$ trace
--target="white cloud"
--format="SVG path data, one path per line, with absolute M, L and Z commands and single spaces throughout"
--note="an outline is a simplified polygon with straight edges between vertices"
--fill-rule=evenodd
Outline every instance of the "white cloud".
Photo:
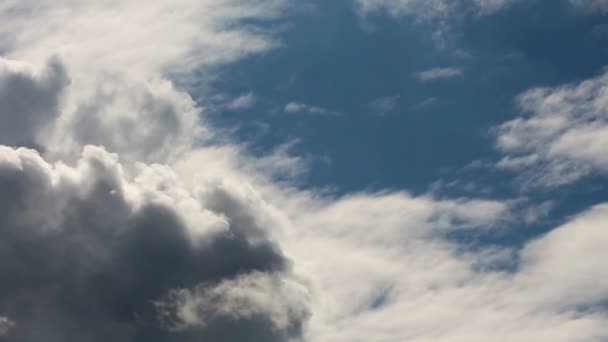
M 253 93 L 245 93 L 235 98 L 228 102 L 226 106 L 228 109 L 236 111 L 252 109 L 255 106 L 258 99 Z
M 439 67 L 433 68 L 427 70 L 421 71 L 414 73 L 414 76 L 420 80 L 420 81 L 427 82 L 438 80 L 455 78 L 460 77 L 464 74 L 463 73 L 462 69 L 454 67 Z
M 240 276 L 233 280 L 227 280 L 217 285 L 211 286 L 200 285 L 194 289 L 182 289 L 172 291 L 165 300 L 156 303 L 168 325 L 174 330 L 186 330 L 193 327 L 206 327 L 218 316 L 225 316 L 240 319 L 249 319 L 260 315 L 269 317 L 274 329 L 285 331 L 292 329 L 301 329 L 301 318 L 309 315 L 307 307 L 308 294 L 306 288 L 297 282 L 276 276 L 258 272 Z
M 98 70 L 110 66 L 112 71 L 155 71 L 167 68 L 189 68 L 204 64 L 233 61 L 249 54 L 266 50 L 276 44 L 271 38 L 252 27 L 249 31 L 245 25 L 232 25 L 244 19 L 268 19 L 276 16 L 284 2 L 272 0 L 255 0 L 250 2 L 211 0 L 195 1 L 191 0 L 159 1 L 152 6 L 145 0 L 103 2 L 89 0 L 79 1 L 63 0 L 42 3 L 34 0 L 7 0 L 0 5 L 0 17 L 3 23 L 0 35 L 11 36 L 9 56 L 37 63 L 44 61 L 50 52 L 57 54 L 67 61 L 73 71 L 77 66 L 78 77 L 86 70 Z
M 365 196 L 344 199 L 319 209 L 313 214 L 307 213 L 297 221 L 298 231 L 293 239 L 298 242 L 288 248 L 300 262 L 296 265 L 312 279 L 314 297 L 313 314 L 308 339 L 315 341 L 488 341 L 603 341 L 608 335 L 604 327 L 608 322 L 604 310 L 584 310 L 608 299 L 608 285 L 593 280 L 605 273 L 602 263 L 604 252 L 597 249 L 608 236 L 605 229 L 608 213 L 605 205 L 590 210 L 521 249 L 492 249 L 463 253 L 458 243 L 447 241 L 437 228 L 443 226 L 433 217 L 451 214 L 450 209 L 455 205 L 465 214 L 469 223 L 483 226 L 488 224 L 496 217 L 468 202 L 446 203 L 399 195 L 372 197 Z M 470 214 L 484 212 L 489 214 L 481 218 Z
M 326 108 L 295 102 L 289 102 L 284 106 L 284 111 L 288 113 L 307 113 L 317 115 L 333 116 L 340 115 L 340 113 L 335 111 L 330 110 Z
M 514 119 L 497 127 L 497 146 L 506 156 L 496 165 L 500 168 L 518 170 L 523 170 L 522 182 L 529 185 L 558 186 L 571 183 L 592 172 L 596 172 L 604 174 L 608 172 L 608 137 L 608 73 L 576 84 L 570 84 L 552 88 L 537 88 L 529 90 L 519 96 L 517 101 L 522 110 L 530 115 Z
M 188 71 L 198 68 L 209 73 L 214 66 L 235 61 L 254 53 L 264 52 L 278 45 L 272 34 L 252 25 L 237 25 L 241 21 L 249 19 L 270 20 L 279 14 L 285 2 L 279 0 L 258 0 L 249 2 L 214 0 L 194 1 L 190 0 L 160 1 L 151 6 L 146 1 L 110 2 L 61 0 L 48 3 L 9 0 L 0 3 L 0 38 L 7 45 L 0 47 L 6 57 L 40 66 L 51 56 L 57 56 L 53 65 L 63 66 L 71 82 L 69 87 L 57 87 L 47 91 L 51 95 L 64 95 L 64 105 L 55 113 L 51 102 L 46 116 L 52 118 L 45 124 L 54 126 L 44 138 L 36 141 L 57 159 L 76 154 L 84 144 L 102 144 L 126 158 L 161 161 L 193 143 L 210 138 L 211 133 L 201 128 L 201 114 L 189 95 L 177 90 L 167 78 L 168 73 L 184 78 L 190 78 Z M 35 102 L 27 102 L 28 108 L 20 108 L 21 114 L 12 114 L 13 117 L 27 117 L 23 112 L 38 113 Z M 42 91 L 35 88 L 33 82 L 29 92 Z M 207 79 L 195 80 L 200 83 L 210 80 L 211 76 Z

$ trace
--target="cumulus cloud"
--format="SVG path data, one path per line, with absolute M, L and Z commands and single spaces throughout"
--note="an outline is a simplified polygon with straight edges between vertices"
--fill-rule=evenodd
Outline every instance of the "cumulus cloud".
M 57 127 L 38 142 L 57 160 L 75 155 L 85 143 L 102 144 L 110 149 L 134 160 L 163 161 L 195 142 L 212 138 L 201 131 L 201 114 L 188 94 L 177 90 L 167 78 L 169 74 L 179 78 L 186 84 L 190 81 L 190 71 L 197 69 L 201 75 L 211 74 L 211 69 L 220 64 L 232 62 L 251 54 L 266 51 L 277 45 L 271 33 L 253 25 L 238 25 L 242 20 L 253 19 L 261 21 L 274 19 L 283 8 L 283 0 L 261 0 L 249 2 L 214 0 L 197 1 L 187 0 L 157 2 L 153 7 L 144 1 L 100 3 L 96 1 L 56 1 L 52 3 L 8 0 L 0 4 L 0 36 L 5 45 L 0 48 L 7 58 L 42 66 L 51 55 L 62 61 L 49 64 L 47 75 L 34 76 L 28 87 L 30 93 L 41 93 L 37 101 L 24 101 L 16 109 L 29 115 L 12 115 L 21 118 L 37 117 L 40 124 L 55 119 Z M 60 113 L 54 110 L 58 95 L 65 94 L 65 102 Z M 65 84 L 66 73 L 71 81 L 69 88 Z M 211 76 L 195 82 L 210 81 Z M 45 112 L 38 109 L 43 105 L 48 107 Z M 4 76 L 2 83 L 12 81 Z
M 53 123 L 60 114 L 60 102 L 62 93 L 69 84 L 69 80 L 64 66 L 58 59 L 52 59 L 47 62 L 45 67 L 39 70 L 25 63 L 0 58 L 0 102 L 2 106 L 0 110 L 0 144 L 17 146 L 24 145 L 35 146 L 43 130 Z
M 288 288 L 283 279 L 289 271 L 289 262 L 258 217 L 265 210 L 251 205 L 251 201 L 218 184 L 192 191 L 179 187 L 170 176 L 154 170 L 154 166 L 140 166 L 141 171 L 131 179 L 127 178 L 116 156 L 100 148 L 86 147 L 76 166 L 48 163 L 32 150 L 1 147 L 0 152 L 0 186 L 6 190 L 0 202 L 2 235 L 0 271 L 5 277 L 0 290 L 0 311 L 16 323 L 8 332 L 11 341 L 61 340 L 116 341 L 166 341 L 217 338 L 228 341 L 240 341 L 245 333 L 260 341 L 280 341 L 299 332 L 298 328 L 308 315 L 305 296 L 273 296 L 272 300 L 260 298 L 260 293 L 275 294 Z M 163 324 L 168 308 L 159 309 L 154 303 L 191 289 L 208 300 L 233 307 L 244 302 L 252 312 L 238 316 L 226 308 L 199 307 L 215 317 L 203 326 L 174 331 Z M 195 301 L 181 298 L 180 304 L 198 306 Z M 289 316 L 276 317 L 287 309 Z
M 414 73 L 414 76 L 423 82 L 428 82 L 438 80 L 455 78 L 456 77 L 462 77 L 463 73 L 462 69 L 454 67 L 438 67 L 436 68 L 432 68 L 427 70 L 421 71 Z
M 572 183 L 593 172 L 604 174 L 608 171 L 608 158 L 605 152 L 608 148 L 608 113 L 606 109 L 608 101 L 608 73 L 579 83 L 550 88 L 537 88 L 529 90 L 519 96 L 517 102 L 526 115 L 504 123 L 496 128 L 498 149 L 507 155 L 496 164 L 499 168 L 524 171 L 521 181 L 528 185 L 557 186 Z
M 205 329 L 219 320 L 241 319 L 248 320 L 258 317 L 267 317 L 268 334 L 273 335 L 277 330 L 286 333 L 283 339 L 287 339 L 289 335 L 301 335 L 302 325 L 302 317 L 307 317 L 306 289 L 296 282 L 260 272 L 255 272 L 250 274 L 241 276 L 233 280 L 227 280 L 213 287 L 203 285 L 193 289 L 173 290 L 164 299 L 154 304 L 160 309 L 161 319 L 165 325 L 174 331 L 184 331 L 192 328 Z M 252 336 L 246 331 L 239 331 L 243 339 L 252 339 L 256 341 L 272 340 L 273 336 Z M 225 333 L 218 332 L 217 338 L 221 339 Z
M 2 138 L 0 152 L 1 214 L 0 272 L 11 280 L 3 283 L 0 290 L 1 331 L 12 341 L 189 341 L 202 339 L 240 341 L 246 336 L 257 341 L 283 341 L 299 337 L 309 313 L 306 291 L 292 279 L 290 262 L 272 237 L 281 226 L 270 218 L 272 210 L 249 188 L 239 166 L 253 174 L 274 164 L 270 177 L 297 164 L 296 158 L 282 157 L 280 153 L 248 161 L 238 145 L 196 148 L 214 136 L 205 124 L 202 111 L 190 96 L 167 79 L 169 74 L 184 77 L 182 72 L 199 68 L 207 69 L 274 47 L 272 35 L 250 25 L 235 25 L 243 19 L 267 20 L 275 17 L 282 5 L 281 1 L 258 1 L 251 3 L 209 0 L 156 2 L 153 6 L 139 2 L 57 2 L 5 1 L 0 6 L 2 52 L 13 60 L 1 59 L 0 97 L 6 105 L 0 112 Z M 203 324 L 192 324 L 177 330 L 166 324 L 170 313 L 175 324 L 192 323 L 163 305 L 176 293 L 191 293 L 192 302 L 180 300 L 177 309 L 207 298 L 223 306 L 198 308 L 196 312 L 207 321 Z M 197 172 L 202 166 L 206 177 L 191 183 L 174 171 L 195 168 Z M 247 311 L 226 310 L 226 307 L 247 304 Z M 36 146 L 40 152 L 15 146 Z M 268 294 L 285 294 L 279 299 Z

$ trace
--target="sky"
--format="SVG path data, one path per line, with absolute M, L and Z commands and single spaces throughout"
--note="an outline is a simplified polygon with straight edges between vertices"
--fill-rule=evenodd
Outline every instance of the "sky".
M 0 342 L 108 341 L 127 342 L 235 341 L 270 342 L 440 342 L 510 341 L 603 342 L 608 340 L 608 109 L 608 6 L 607 0 L 237 0 L 78 0 L 5 0 L 0 3 L 0 297 Z

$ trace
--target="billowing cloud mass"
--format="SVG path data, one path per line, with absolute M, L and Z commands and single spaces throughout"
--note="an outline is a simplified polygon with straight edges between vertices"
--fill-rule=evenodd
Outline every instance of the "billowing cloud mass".
M 525 171 L 521 181 L 529 185 L 558 186 L 571 183 L 593 172 L 604 174 L 608 173 L 608 113 L 608 73 L 576 84 L 570 84 L 553 88 L 534 88 L 520 95 L 517 101 L 520 107 L 527 115 L 504 123 L 497 128 L 497 147 L 507 155 L 496 165 L 501 168 Z
M 9 329 L 10 341 L 35 341 L 39 340 L 136 341 L 212 340 L 241 341 L 246 335 L 257 341 L 282 341 L 299 333 L 308 314 L 305 292 L 288 280 L 289 262 L 279 248 L 270 238 L 262 216 L 264 209 L 251 204 L 252 199 L 241 198 L 222 184 L 212 184 L 194 191 L 187 191 L 159 166 L 141 166 L 132 180 L 127 178 L 116 156 L 100 148 L 88 146 L 75 167 L 46 163 L 34 150 L 0 148 L 0 185 L 5 191 L 0 203 L 2 232 L 0 272 L 4 278 L 0 291 L 0 310 L 17 325 Z M 194 292 L 182 298 L 186 291 Z
M 291 180 L 306 172 L 306 162 L 283 147 L 262 156 L 252 156 L 245 146 L 226 137 L 205 120 L 205 93 L 197 103 L 179 84 L 204 83 L 217 76 L 217 67 L 278 46 L 275 35 L 256 23 L 280 19 L 288 3 L 280 0 L 69 1 L 8 0 L 0 3 L 0 255 L 0 339 L 12 342 L 99 341 L 135 342 L 226 341 L 278 342 L 299 341 L 329 342 L 436 341 L 557 341 L 598 342 L 607 340 L 608 317 L 602 304 L 608 300 L 605 270 L 608 212 L 606 204 L 594 206 L 522 246 L 477 246 L 475 237 L 518 228 L 523 224 L 510 200 L 479 198 L 441 198 L 425 194 L 415 195 L 402 191 L 364 192 L 337 197 L 328 191 L 297 188 Z M 600 170 L 605 167 L 594 152 L 602 150 L 604 76 L 577 85 L 529 91 L 519 100 L 531 116 L 500 126 L 500 147 L 508 154 L 534 155 L 548 165 L 550 158 Z M 336 113 L 300 103 L 287 104 L 285 112 Z M 232 103 L 237 110 L 252 105 L 253 95 L 244 94 Z M 539 138 L 526 137 L 527 126 L 535 126 L 542 121 Z M 576 148 L 582 131 L 590 148 L 580 155 Z M 432 1 L 423 6 L 439 6 L 448 2 Z
M 0 3 L 0 39 L 3 58 L 26 62 L 35 65 L 44 65 L 48 59 L 54 56 L 46 71 L 39 74 L 4 66 L 1 73 L 13 75 L 0 78 L 2 84 L 19 82 L 15 72 L 32 79 L 27 91 L 42 93 L 36 101 L 22 101 L 30 107 L 20 109 L 33 113 L 44 104 L 49 109 L 35 121 L 39 126 L 58 115 L 53 131 L 37 142 L 45 146 L 54 159 L 77 155 L 84 144 L 103 145 L 131 160 L 162 161 L 177 154 L 192 143 L 211 138 L 200 124 L 199 113 L 189 95 L 177 90 L 166 76 L 171 74 L 188 84 L 192 70 L 204 71 L 208 80 L 212 79 L 213 67 L 273 48 L 277 44 L 269 32 L 247 25 L 235 25 L 241 21 L 251 19 L 263 21 L 276 17 L 283 7 L 283 0 L 263 0 L 247 2 L 210 0 L 199 1 L 185 0 L 156 2 L 153 7 L 146 1 L 121 1 L 106 3 L 95 1 L 34 1 L 11 0 Z M 54 109 L 62 91 L 65 97 L 63 107 Z M 66 69 L 72 84 L 65 90 L 65 73 Z M 2 90 L 2 96 L 9 96 L 6 90 Z M 59 85 L 48 89 L 54 81 Z M 29 131 L 37 129 L 33 124 Z
M 0 143 L 13 146 L 24 145 L 35 146 L 44 130 L 59 116 L 61 96 L 69 81 L 66 71 L 61 62 L 55 59 L 49 60 L 44 68 L 37 70 L 28 64 L 0 58 L 0 102 L 2 106 L 0 110 Z

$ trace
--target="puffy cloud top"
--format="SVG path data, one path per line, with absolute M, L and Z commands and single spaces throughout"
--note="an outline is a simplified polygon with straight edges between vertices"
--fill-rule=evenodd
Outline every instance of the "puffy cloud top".
M 94 147 L 86 147 L 76 167 L 46 163 L 34 150 L 0 147 L 0 186 L 4 189 L 0 204 L 2 239 L 0 243 L 0 270 L 5 280 L 0 287 L 0 308 L 3 316 L 3 330 L 11 341 L 65 340 L 112 341 L 185 341 L 199 339 L 241 341 L 245 335 L 256 341 L 282 341 L 291 336 L 297 336 L 308 313 L 305 294 L 289 279 L 289 263 L 281 251 L 241 198 L 220 186 L 206 190 L 205 200 L 192 193 L 190 201 L 214 203 L 212 208 L 200 207 L 196 222 L 183 216 L 197 213 L 180 211 L 178 199 L 159 183 L 146 185 L 140 177 L 136 182 L 126 178 L 116 156 Z M 259 294 L 286 293 L 265 299 Z M 195 316 L 183 315 L 185 305 Z M 166 316 L 171 315 L 172 325 L 167 325 Z M 286 291 L 295 291 L 295 300 Z M 184 328 L 175 330 L 173 324 Z

